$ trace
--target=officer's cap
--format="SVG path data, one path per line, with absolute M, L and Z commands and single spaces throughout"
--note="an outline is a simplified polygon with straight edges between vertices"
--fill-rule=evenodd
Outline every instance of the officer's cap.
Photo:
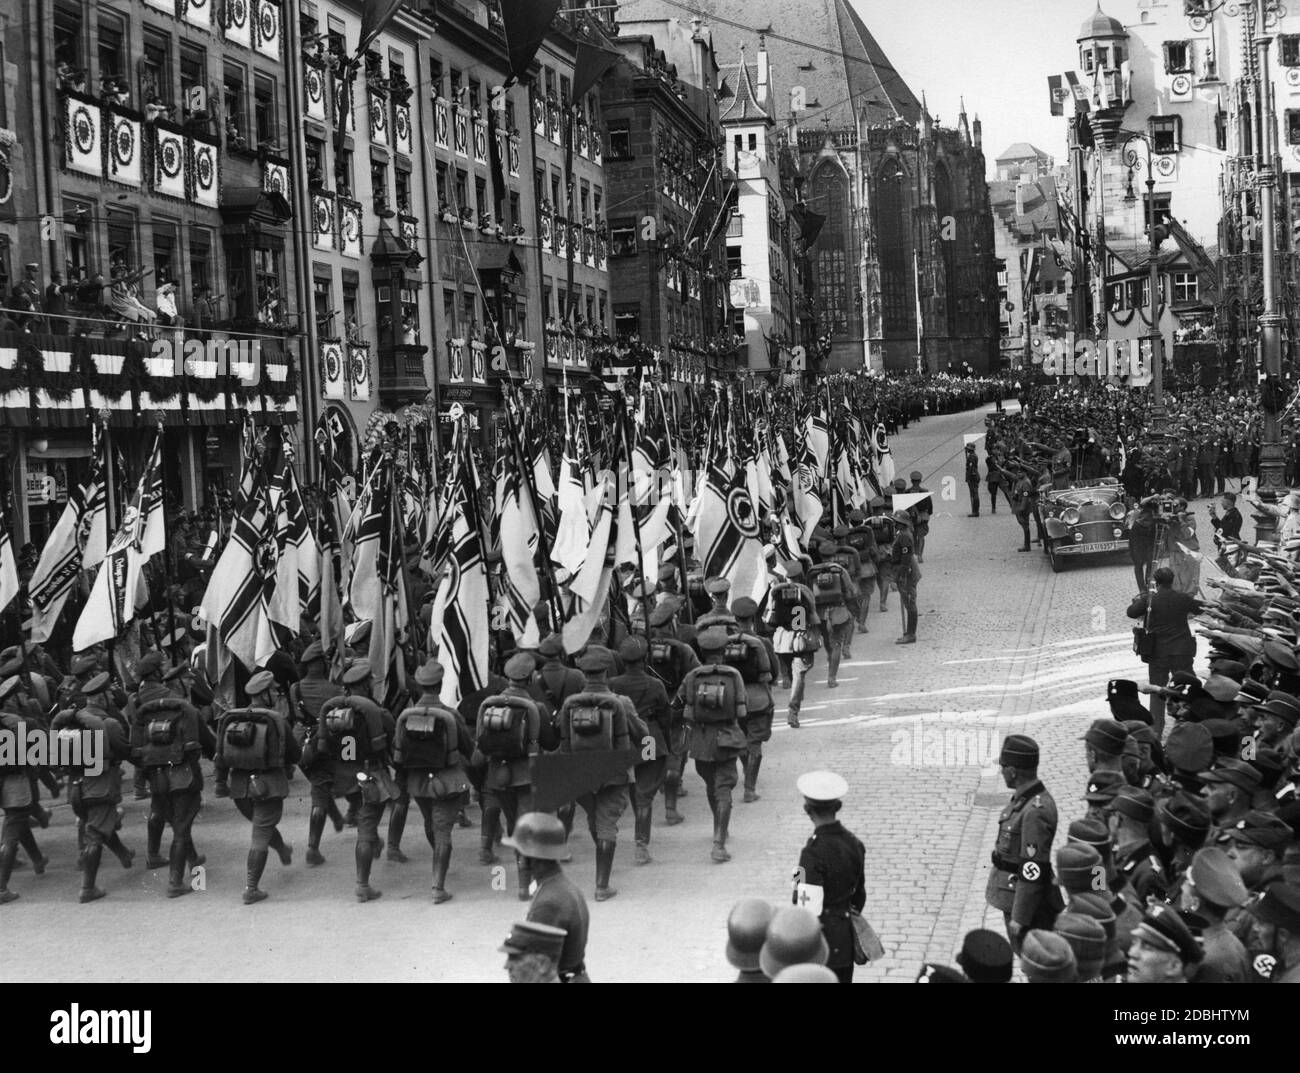
M 300 662 L 306 664 L 324 659 L 324 650 L 321 641 L 317 640 L 310 643 L 305 649 L 301 657 Z
M 1238 843 L 1257 846 L 1268 849 L 1281 850 L 1294 839 L 1294 832 L 1290 826 L 1273 814 L 1257 810 L 1253 810 L 1225 832 L 1228 839 Z
M 1094 885 L 1095 878 L 1103 875 L 1103 864 L 1101 855 L 1093 846 L 1079 842 L 1068 842 L 1056 852 L 1056 874 L 1059 885 L 1068 891 L 1097 889 Z
M 1125 783 L 1123 773 L 1111 771 L 1099 771 L 1091 774 L 1084 796 L 1084 800 L 1092 804 L 1109 805 L 1113 800 Z
M 677 613 L 677 607 L 675 603 L 661 602 L 649 613 L 649 620 L 652 627 L 661 627 L 669 623 Z
M 156 651 L 151 651 L 142 655 L 134 664 L 133 673 L 137 679 L 143 679 L 150 675 L 159 673 L 163 669 L 164 661 L 162 654 Z
M 1261 782 L 1260 772 L 1249 764 L 1233 757 L 1223 757 L 1217 761 L 1215 767 L 1199 774 L 1200 781 L 1208 783 L 1225 783 L 1233 786 L 1251 795 Z
M 558 633 L 551 633 L 542 639 L 538 647 L 539 654 L 548 659 L 562 656 L 564 651 L 562 636 Z
M 705 580 L 705 591 L 709 594 L 714 596 L 727 594 L 730 590 L 730 583 L 727 579 L 719 577 L 714 577 Z
M 1086 818 L 1070 822 L 1067 833 L 1068 841 L 1090 846 L 1100 854 L 1110 849 L 1111 841 L 1106 825 L 1097 819 Z
M 414 676 L 417 685 L 428 688 L 439 685 L 442 681 L 444 676 L 444 669 L 439 661 L 431 658 L 416 669 Z
M 1010 982 L 1013 970 L 1013 951 L 1008 941 L 1001 935 L 989 929 L 971 930 L 964 938 L 962 949 L 955 960 L 972 982 L 1005 983 Z
M 108 688 L 110 677 L 107 672 L 99 672 L 89 678 L 80 688 L 81 694 L 86 697 L 96 696 L 102 693 Z
M 1001 766 L 1029 769 L 1037 766 L 1039 759 L 1039 746 L 1033 739 L 1025 735 L 1013 734 L 1005 738 L 1000 751 L 999 762 Z
M 1200 962 L 1205 955 L 1202 948 L 1178 912 L 1168 905 L 1159 904 L 1150 908 L 1143 920 L 1133 931 L 1133 937 L 1167 952 L 1177 954 L 1184 964 Z
M 1116 794 L 1111 805 L 1112 810 L 1139 823 L 1148 823 L 1153 816 L 1155 807 L 1152 795 L 1144 788 L 1123 785 Z
M 619 649 L 619 656 L 626 662 L 638 662 L 644 660 L 648 651 L 648 646 L 643 637 L 631 636 L 621 642 Z
M 536 669 L 536 662 L 534 656 L 528 652 L 516 652 L 506 663 L 504 668 L 505 676 L 513 681 L 527 681 Z
M 1202 848 L 1195 853 L 1187 873 L 1187 877 L 1198 896 L 1221 908 L 1232 908 L 1244 905 L 1248 899 L 1249 894 L 1234 863 L 1222 849 L 1212 846 Z
M 1078 974 L 1076 959 L 1072 949 L 1067 940 L 1056 933 L 1034 928 L 1026 934 L 1021 947 L 1020 958 L 1022 968 L 1029 983 L 1067 983 L 1076 981 Z
M 1097 719 L 1091 725 L 1082 739 L 1098 753 L 1111 757 L 1121 756 L 1129 735 L 1127 728 L 1114 719 Z
M 780 568 L 787 578 L 793 580 L 801 576 L 803 572 L 803 568 L 801 562 L 796 559 L 784 560 L 780 565 Z
M 71 658 L 69 666 L 69 673 L 75 676 L 87 673 L 92 670 L 98 665 L 99 659 L 93 652 L 89 651 L 74 654 Z
M 800 776 L 796 783 L 797 788 L 805 799 L 818 803 L 828 803 L 842 800 L 847 795 L 849 788 L 848 783 L 840 776 L 830 771 L 813 771 Z
M 349 685 L 359 684 L 369 679 L 371 675 L 371 668 L 368 658 L 358 658 L 344 671 L 342 679 L 344 684 Z
M 251 697 L 260 695 L 272 689 L 275 684 L 275 678 L 269 670 L 260 670 L 250 677 L 246 686 L 246 693 Z
M 731 608 L 732 613 L 738 618 L 748 619 L 757 613 L 758 607 L 757 603 L 751 598 L 746 596 L 742 596 L 733 601 Z
M 921 472 L 913 470 L 909 475 L 909 479 L 913 482 L 920 482 L 923 476 Z
M 612 654 L 602 646 L 590 646 L 576 661 L 577 668 L 586 673 L 595 674 L 606 673 L 614 667 Z
M 1170 731 L 1163 749 L 1167 761 L 1176 770 L 1190 774 L 1204 770 L 1214 758 L 1213 738 L 1209 731 L 1199 723 L 1180 721 Z
M 713 651 L 721 650 L 728 643 L 728 635 L 724 629 L 717 627 L 709 627 L 699 633 L 696 640 L 700 650 Z
M 1300 886 L 1290 882 L 1274 882 L 1267 887 L 1262 897 L 1249 910 L 1253 916 L 1264 922 L 1285 928 L 1293 935 L 1300 934 Z
M 1179 791 L 1166 801 L 1162 801 L 1157 807 L 1158 814 L 1178 840 L 1191 846 L 1198 846 L 1203 843 L 1211 825 L 1211 818 L 1207 806 L 1201 799 L 1183 791 Z

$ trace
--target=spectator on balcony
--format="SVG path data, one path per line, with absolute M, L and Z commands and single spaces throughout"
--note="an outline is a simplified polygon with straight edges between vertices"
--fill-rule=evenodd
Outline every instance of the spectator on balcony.
M 73 289 L 70 285 L 65 286 L 62 275 L 57 269 L 50 274 L 50 282 L 45 291 L 45 309 L 49 318 L 49 331 L 56 335 L 67 335 L 69 324 L 62 316 L 68 312 L 67 293 Z
M 153 269 L 142 269 L 133 273 L 127 271 L 124 266 L 120 265 L 114 269 L 112 286 L 110 290 L 110 305 L 115 316 L 119 319 L 130 323 L 142 325 L 152 325 L 157 319 L 157 314 L 148 308 L 141 302 L 136 284 L 147 274 L 151 273 Z
M 161 325 L 168 326 L 179 326 L 182 322 L 179 316 L 176 303 L 176 283 L 167 281 L 160 284 L 156 292 L 155 301 L 158 313 L 158 320 Z
M 200 330 L 212 328 L 217 319 L 217 306 L 210 287 L 202 286 L 195 286 L 194 291 L 193 312 L 196 325 Z
M 279 318 L 280 299 L 277 285 L 272 281 L 266 281 L 261 286 L 259 295 L 258 322 L 269 325 L 276 323 Z

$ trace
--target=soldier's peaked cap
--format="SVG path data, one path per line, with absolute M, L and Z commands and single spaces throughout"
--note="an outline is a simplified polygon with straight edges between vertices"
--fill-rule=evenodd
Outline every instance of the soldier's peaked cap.
M 970 979 L 975 982 L 1005 983 L 1010 982 L 1013 970 L 1013 951 L 1008 941 L 1001 935 L 989 929 L 975 929 L 966 934 L 961 950 L 956 959 L 959 965 Z
M 435 659 L 430 659 L 417 668 L 414 675 L 417 685 L 424 687 L 432 687 L 440 684 L 444 676 L 444 667 Z
M 818 802 L 829 802 L 840 801 L 847 795 L 849 788 L 848 784 L 840 775 L 827 771 L 813 771 L 800 776 L 796 783 L 796 787 L 802 796 L 811 801 Z
M 1001 747 L 999 759 L 1000 765 L 1021 768 L 1031 768 L 1037 766 L 1039 759 L 1039 747 L 1035 740 L 1025 735 L 1015 734 L 1007 736 Z
M 506 663 L 504 668 L 505 676 L 513 681 L 524 681 L 530 678 L 536 668 L 536 661 L 533 655 L 527 652 L 516 652 Z

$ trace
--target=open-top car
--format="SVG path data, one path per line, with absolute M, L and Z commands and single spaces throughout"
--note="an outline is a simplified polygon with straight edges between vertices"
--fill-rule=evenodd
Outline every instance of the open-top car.
M 1040 495 L 1038 509 L 1044 532 L 1044 549 L 1050 560 L 1053 571 L 1059 572 L 1069 558 L 1106 554 L 1128 550 L 1128 541 L 1124 523 L 1127 512 L 1123 489 L 1116 478 L 1107 477 L 1094 480 L 1077 482 L 1064 489 L 1044 490 Z

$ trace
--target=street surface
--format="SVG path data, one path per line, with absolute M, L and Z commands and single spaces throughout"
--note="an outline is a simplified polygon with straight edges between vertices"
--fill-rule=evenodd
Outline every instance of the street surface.
M 1075 565 L 1055 576 L 1040 549 L 1019 554 L 1020 532 L 1005 500 L 991 517 L 984 488 L 980 519 L 969 519 L 961 434 L 982 431 L 985 409 L 915 423 L 892 442 L 899 475 L 920 469 L 937 502 L 920 583 L 918 644 L 895 647 L 901 631 L 896 593 L 883 615 L 874 599 L 868 635 L 856 637 L 836 690 L 825 688 L 825 652 L 818 653 L 798 732 L 785 728 L 783 693 L 759 781 L 760 802 L 744 805 L 737 787 L 727 865 L 710 863 L 711 822 L 701 781 L 690 772 L 680 827 L 662 827 L 663 801 L 656 802 L 651 865 L 633 867 L 632 812 L 624 814 L 613 877 L 616 899 L 594 903 L 594 852 L 579 811 L 569 872 L 588 895 L 592 921 L 586 962 L 593 981 L 726 981 L 735 974 L 724 958 L 727 912 L 744 895 L 789 902 L 791 871 L 811 830 L 793 783 L 803 771 L 826 767 L 842 774 L 852 787 L 840 819 L 867 844 L 867 915 L 884 941 L 885 960 L 858 970 L 857 980 L 911 982 L 923 960 L 950 964 L 968 928 L 1003 925 L 982 898 L 999 811 L 1008 796 L 995 767 L 1000 742 L 1009 733 L 1029 733 L 1043 746 L 1042 776 L 1061 808 L 1060 845 L 1069 821 L 1080 816 L 1086 774 L 1080 737 L 1091 719 L 1106 714 L 1105 685 L 1110 676 L 1144 678 L 1124 612 L 1135 587 L 1127 557 Z M 136 868 L 123 872 L 107 853 L 98 883 L 110 896 L 89 906 L 79 906 L 74 824 L 65 802 L 57 801 L 50 830 L 35 832 L 52 865 L 40 880 L 24 867 L 12 879 L 21 900 L 0 910 L 6 941 L 3 976 L 10 981 L 86 978 L 111 981 L 505 981 L 498 945 L 527 908 L 516 898 L 513 853 L 501 850 L 501 866 L 478 866 L 478 808 L 470 808 L 474 829 L 456 831 L 447 905 L 429 901 L 431 854 L 413 806 L 403 842 L 410 864 L 376 863 L 372 879 L 383 899 L 364 905 L 353 900 L 353 830 L 325 832 L 326 866 L 305 868 L 308 783 L 298 774 L 280 828 L 294 848 L 294 863 L 283 869 L 273 853 L 262 885 L 271 898 L 250 908 L 240 902 L 249 829 L 229 801 L 212 798 L 210 779 L 194 839 L 207 858 L 206 891 L 167 901 L 166 870 L 144 870 L 145 803 L 128 799 L 124 841 L 138 853 Z M 1197 503 L 1202 544 L 1211 545 L 1205 502 Z

